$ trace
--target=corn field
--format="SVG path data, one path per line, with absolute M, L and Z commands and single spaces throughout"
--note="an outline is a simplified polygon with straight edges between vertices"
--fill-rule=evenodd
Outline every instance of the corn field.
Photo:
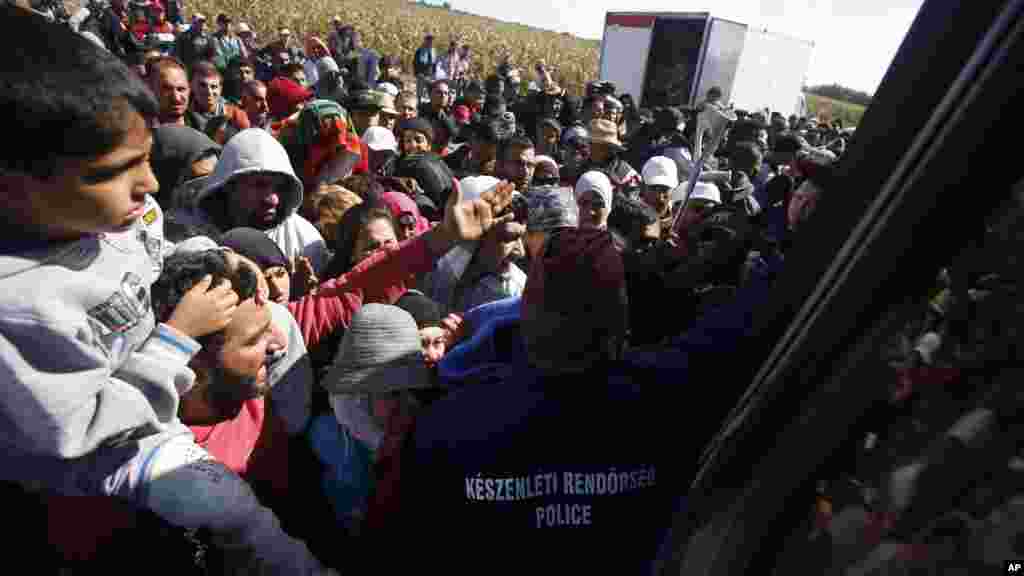
M 580 95 L 586 82 L 596 78 L 598 73 L 599 42 L 581 39 L 567 34 L 545 31 L 445 9 L 422 6 L 403 0 L 226 0 L 186 0 L 187 13 L 202 12 L 211 22 L 222 12 L 232 15 L 236 23 L 245 22 L 254 29 L 261 44 L 272 40 L 279 26 L 287 26 L 297 40 L 315 34 L 326 40 L 332 17 L 336 15 L 361 33 L 364 46 L 399 58 L 404 72 L 411 73 L 413 52 L 421 45 L 423 36 L 430 31 L 435 37 L 434 46 L 440 56 L 454 38 L 471 46 L 473 57 L 472 76 L 482 79 L 493 72 L 498 63 L 506 58 L 521 69 L 523 80 L 535 80 L 534 64 L 542 60 L 555 69 L 555 79 L 571 93 Z

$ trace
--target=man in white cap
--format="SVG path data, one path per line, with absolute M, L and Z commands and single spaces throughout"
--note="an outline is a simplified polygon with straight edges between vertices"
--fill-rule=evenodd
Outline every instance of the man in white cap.
M 575 190 L 576 201 L 579 209 L 579 228 L 586 229 L 602 230 L 607 228 L 608 217 L 612 207 L 613 193 L 611 181 L 604 173 L 597 171 L 590 171 L 583 174 L 576 183 Z
M 679 217 L 678 230 L 681 232 L 698 225 L 711 210 L 722 204 L 720 189 L 714 183 L 697 182 L 692 193 L 684 205 L 679 201 L 683 214 Z M 681 200 L 688 185 L 685 183 L 676 190 L 680 190 L 677 200 Z
M 668 236 L 670 232 L 672 215 L 673 215 L 671 193 L 679 186 L 678 169 L 675 161 L 663 156 L 656 156 L 649 159 L 643 167 L 642 172 L 643 181 L 641 199 L 656 212 L 661 222 L 661 233 L 663 238 Z
M 398 156 L 398 143 L 392 131 L 382 126 L 374 126 L 367 129 L 363 135 L 362 139 L 369 151 L 369 166 L 370 172 L 379 176 L 392 176 L 395 170 L 395 163 Z

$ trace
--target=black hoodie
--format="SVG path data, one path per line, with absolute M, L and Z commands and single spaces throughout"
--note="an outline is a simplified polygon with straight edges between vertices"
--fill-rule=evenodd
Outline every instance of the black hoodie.
M 151 165 L 159 184 L 159 191 L 156 196 L 157 202 L 166 213 L 174 209 L 186 205 L 187 199 L 181 196 L 184 191 L 181 186 L 191 175 L 190 169 L 193 163 L 210 155 L 219 156 L 222 148 L 206 135 L 192 128 L 179 126 L 160 126 L 153 131 L 153 145 L 151 159 Z

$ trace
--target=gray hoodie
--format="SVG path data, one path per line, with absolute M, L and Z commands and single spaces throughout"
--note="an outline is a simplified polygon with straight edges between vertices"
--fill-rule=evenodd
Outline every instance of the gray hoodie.
M 93 236 L 58 245 L 6 247 L 0 255 L 0 397 L 0 479 L 19 483 L 29 489 L 71 495 L 108 495 L 130 500 L 179 526 L 211 528 L 225 547 L 249 550 L 254 563 L 271 574 L 314 574 L 323 570 L 304 544 L 284 534 L 272 512 L 261 505 L 246 483 L 195 444 L 190 432 L 177 418 L 179 396 L 193 386 L 196 377 L 187 364 L 200 348 L 198 343 L 164 324 L 155 324 L 148 290 L 162 269 L 163 257 L 169 250 L 162 238 L 162 212 L 150 197 L 144 215 L 129 231 Z
M 329 256 L 325 242 L 321 235 L 311 223 L 297 213 L 303 198 L 303 184 L 296 176 L 284 147 L 266 131 L 258 128 L 251 128 L 238 133 L 229 140 L 223 150 L 214 172 L 209 178 L 205 188 L 197 195 L 190 208 L 173 213 L 180 222 L 192 224 L 212 225 L 223 233 L 237 226 L 227 215 L 231 209 L 224 194 L 225 185 L 241 174 L 266 172 L 282 174 L 288 177 L 290 184 L 281 194 L 277 220 L 265 233 L 279 246 L 289 260 L 301 255 L 310 259 L 316 272 L 320 273 L 326 265 Z

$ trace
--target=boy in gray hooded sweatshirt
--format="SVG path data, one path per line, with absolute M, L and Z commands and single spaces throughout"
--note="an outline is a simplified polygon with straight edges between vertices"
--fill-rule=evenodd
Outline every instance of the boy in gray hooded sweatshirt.
M 160 211 L 148 196 L 158 189 L 148 162 L 152 138 L 147 123 L 159 108 L 149 90 L 115 57 L 63 27 L 55 26 L 15 6 L 0 7 L 0 36 L 20 49 L 0 52 L 0 118 L 14 143 L 0 159 L 0 190 L 4 190 L 6 208 L 0 215 L 0 419 L 0 480 L 17 482 L 26 488 L 69 495 L 107 495 L 127 499 L 182 527 L 208 527 L 224 545 L 248 550 L 268 573 L 307 574 L 323 570 L 302 544 L 285 535 L 271 512 L 260 505 L 243 481 L 200 449 L 177 416 L 179 396 L 195 384 L 195 375 L 187 365 L 200 348 L 194 339 L 225 328 L 239 298 L 227 282 L 211 288 L 208 278 L 189 291 L 165 323 L 155 324 L 148 289 L 160 272 L 164 255 Z

